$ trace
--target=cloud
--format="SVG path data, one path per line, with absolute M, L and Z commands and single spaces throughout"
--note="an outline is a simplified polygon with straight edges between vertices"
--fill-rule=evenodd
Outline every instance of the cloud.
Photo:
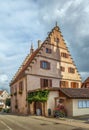
M 8 76 L 4 74 L 0 75 L 0 82 L 3 83 L 7 82 L 8 80 Z

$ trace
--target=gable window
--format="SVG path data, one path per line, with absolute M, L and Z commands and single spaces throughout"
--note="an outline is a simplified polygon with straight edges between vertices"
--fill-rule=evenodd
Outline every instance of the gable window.
M 63 88 L 68 88 L 68 82 L 66 81 L 60 81 L 60 87 Z
M 22 92 L 23 90 L 23 81 L 20 81 L 19 84 L 19 92 Z
M 51 53 L 51 49 L 47 48 L 46 49 L 46 53 L 52 54 Z
M 71 88 L 78 88 L 79 84 L 75 82 L 71 82 Z
M 61 52 L 61 56 L 65 58 L 68 58 L 69 56 L 67 53 Z
M 69 67 L 68 70 L 69 73 L 75 73 L 75 69 L 71 67 Z
M 54 40 L 58 45 L 59 41 L 59 38 L 54 38 Z
M 65 67 L 62 66 L 61 65 L 60 70 L 64 72 L 65 71 Z
M 40 80 L 41 88 L 52 87 L 52 80 L 48 79 L 43 79 L 41 78 Z
M 43 69 L 50 69 L 50 63 L 46 61 L 40 61 L 40 67 Z

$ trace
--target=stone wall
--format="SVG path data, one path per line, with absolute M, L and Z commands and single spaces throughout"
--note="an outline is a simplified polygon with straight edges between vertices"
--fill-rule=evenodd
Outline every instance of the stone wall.
M 11 106 L 12 112 L 16 113 L 14 112 L 22 114 L 27 114 L 27 106 L 28 108 L 27 104 L 28 106 L 26 99 L 26 92 L 27 94 L 26 89 L 26 78 L 23 78 L 21 79 L 11 87 L 11 95 L 12 93 L 11 100 Z M 19 92 L 19 82 L 22 81 L 23 81 L 23 90 L 21 95 Z M 14 95 L 15 91 L 17 93 L 18 94 Z M 16 107 L 17 104 L 17 109 Z

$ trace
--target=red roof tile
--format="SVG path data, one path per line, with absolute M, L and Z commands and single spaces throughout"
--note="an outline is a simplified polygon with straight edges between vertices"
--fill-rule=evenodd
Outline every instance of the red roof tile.
M 0 91 L 0 96 L 3 92 L 4 91 Z

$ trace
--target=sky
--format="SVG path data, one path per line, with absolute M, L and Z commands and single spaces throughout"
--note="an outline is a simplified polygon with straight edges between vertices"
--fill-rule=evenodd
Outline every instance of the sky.
M 9 84 L 12 78 L 22 63 L 23 61 L 30 51 L 30 47 L 32 42 L 35 50 L 37 47 L 37 41 L 39 40 L 44 41 L 47 36 L 47 35 L 55 25 L 55 24 L 57 20 L 58 25 L 60 28 L 62 33 L 73 59 L 74 59 L 76 65 L 81 76 L 83 82 L 89 75 L 89 24 L 89 0 L 0 0 L 0 89 L 5 89 L 9 90 Z

